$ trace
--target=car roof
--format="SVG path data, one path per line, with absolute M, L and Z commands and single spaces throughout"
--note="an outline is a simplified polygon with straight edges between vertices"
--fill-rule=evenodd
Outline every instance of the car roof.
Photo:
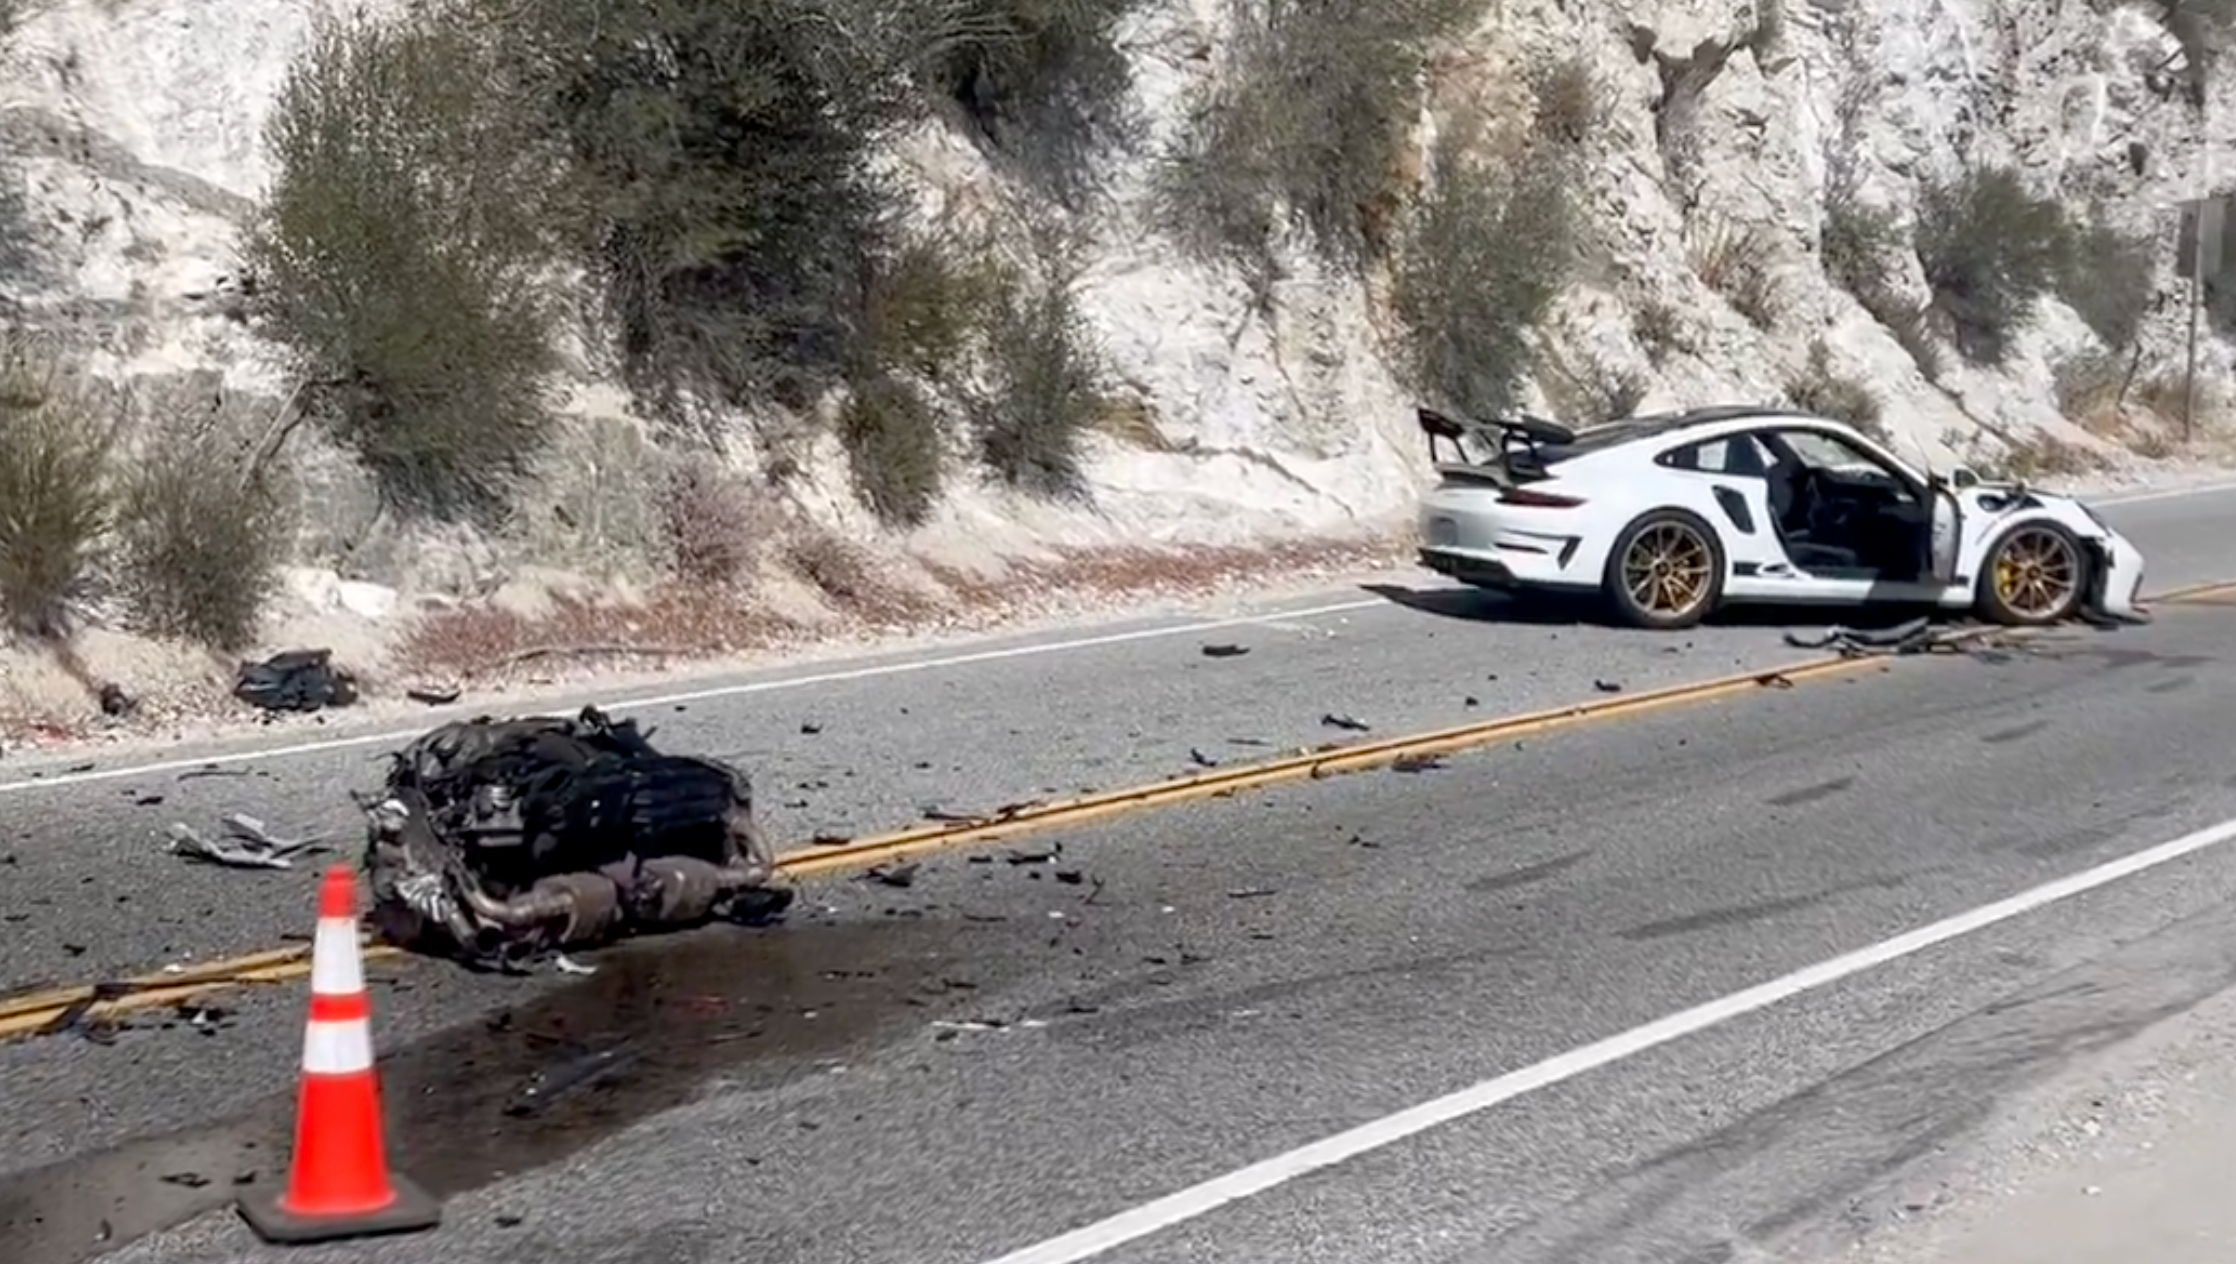
M 1560 445 L 1573 453 L 1601 450 L 1651 439 L 1680 435 L 1687 431 L 1708 430 L 1718 434 L 1749 428 L 1728 423 L 1779 421 L 1838 426 L 1835 421 L 1792 408 L 1773 405 L 1732 404 L 1639 415 L 1600 423 L 1576 431 L 1576 441 Z

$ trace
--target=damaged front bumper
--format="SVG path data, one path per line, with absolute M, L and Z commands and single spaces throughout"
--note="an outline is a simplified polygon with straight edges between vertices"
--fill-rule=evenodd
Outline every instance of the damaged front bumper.
M 628 722 L 614 723 L 592 707 L 574 719 L 474 720 L 436 728 L 397 754 L 381 795 L 361 802 L 369 820 L 365 864 L 376 932 L 396 945 L 485 967 L 516 968 L 540 956 L 629 934 L 686 928 L 717 918 L 760 921 L 788 907 L 793 893 L 778 884 L 774 852 L 761 828 L 746 774 L 718 761 L 661 754 Z

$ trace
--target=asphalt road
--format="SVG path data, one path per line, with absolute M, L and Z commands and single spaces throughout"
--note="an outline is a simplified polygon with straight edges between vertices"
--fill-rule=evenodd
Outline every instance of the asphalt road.
M 920 823 L 928 812 L 964 812 L 1201 772 L 1201 760 L 1252 760 L 1359 734 L 1325 723 L 1331 715 L 1370 724 L 1373 735 L 1408 733 L 1745 671 L 1818 656 L 1785 644 L 1786 626 L 1825 614 L 1750 615 L 1676 636 L 1652 636 L 1536 612 L 1403 571 L 1354 587 L 1217 612 L 1214 618 L 1254 620 L 1201 630 L 1202 615 L 1018 637 L 682 684 L 667 693 L 695 697 L 633 708 L 665 747 L 737 760 L 749 770 L 780 842 L 876 833 Z M 316 872 L 248 873 L 192 865 L 165 854 L 164 830 L 175 821 L 214 834 L 227 813 L 255 815 L 284 837 L 331 836 L 353 851 L 363 829 L 348 792 L 376 786 L 391 736 L 338 724 L 282 740 L 266 735 L 149 755 L 12 760 L 0 772 L 0 991 L 79 981 L 272 947 L 282 934 L 307 932 Z M 2147 551 L 2151 590 L 2236 577 L 2236 490 L 2114 504 L 2104 512 Z M 1241 657 L 1206 657 L 1205 646 L 1242 646 Z
M 1312 1140 L 2236 813 L 2225 753 L 2236 609 L 2170 608 L 2152 628 L 2066 634 L 2009 660 L 1907 660 L 1885 673 L 1529 740 L 1424 773 L 1357 776 L 1136 817 L 1070 835 L 1049 864 L 937 860 L 914 889 L 820 883 L 789 927 L 710 933 L 610 952 L 591 979 L 485 980 L 425 967 L 385 977 L 375 1002 L 401 1163 L 454 1201 L 443 1237 L 350 1247 L 334 1260 L 490 1259 L 982 1261 Z M 1715 1027 L 1116 1249 L 1107 1260 L 1672 1260 L 1874 1209 L 1865 1190 L 2062 1059 L 2215 992 L 2236 965 L 2213 920 L 2236 875 L 2213 851 Z M 1596 679 L 1638 688 L 1797 657 L 1761 625 L 1664 638 L 1377 608 L 689 703 L 659 718 L 679 746 L 747 754 L 798 833 L 902 825 L 927 802 L 970 807 L 1171 773 L 1231 736 L 1291 745 L 1325 740 L 1320 714 L 1342 710 L 1394 732 L 1597 695 Z M 101 1043 L 70 1035 L 0 1048 L 0 1237 L 13 1261 L 262 1259 L 224 1216 L 177 1225 L 282 1165 L 302 999 L 288 988 L 224 999 L 218 1015 L 160 1015 Z M 24 985 L 269 944 L 307 919 L 311 876 L 199 870 L 158 852 L 159 824 L 250 810 L 286 831 L 353 828 L 341 789 L 369 780 L 371 747 L 245 764 L 245 778 L 121 777 L 7 790 L 5 978 Z M 2111 511 L 2153 554 L 2155 588 L 2215 578 L 2213 544 L 2236 526 L 2236 497 L 2147 502 Z M 1242 658 L 1203 658 L 1206 641 L 1249 644 Z

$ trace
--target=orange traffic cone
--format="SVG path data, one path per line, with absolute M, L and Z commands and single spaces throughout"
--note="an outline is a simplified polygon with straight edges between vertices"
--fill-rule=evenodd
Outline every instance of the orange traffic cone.
M 327 870 L 322 887 L 312 962 L 312 994 L 303 1050 L 295 1146 L 288 1188 L 279 1197 L 239 1201 L 240 1214 L 266 1242 L 294 1244 L 423 1230 L 440 1223 L 440 1205 L 412 1182 L 389 1170 L 358 933 L 353 869 L 339 864 Z

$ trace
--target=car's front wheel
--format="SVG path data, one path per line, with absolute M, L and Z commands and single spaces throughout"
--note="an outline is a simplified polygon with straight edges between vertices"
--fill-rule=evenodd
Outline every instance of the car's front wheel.
M 1988 621 L 2013 626 L 2036 626 L 2059 623 L 2076 615 L 2086 596 L 2089 559 L 2080 541 L 2072 532 L 2055 522 L 2031 522 L 2014 527 L 1997 540 L 1983 561 L 1976 604 L 1981 616 Z
M 1697 516 L 1676 508 L 1648 512 L 1625 527 L 1610 552 L 1603 578 L 1604 595 L 1617 619 L 1631 626 L 1659 630 L 1675 630 L 1694 626 L 1712 612 L 1720 601 L 1725 569 L 1723 551 L 1714 530 Z

